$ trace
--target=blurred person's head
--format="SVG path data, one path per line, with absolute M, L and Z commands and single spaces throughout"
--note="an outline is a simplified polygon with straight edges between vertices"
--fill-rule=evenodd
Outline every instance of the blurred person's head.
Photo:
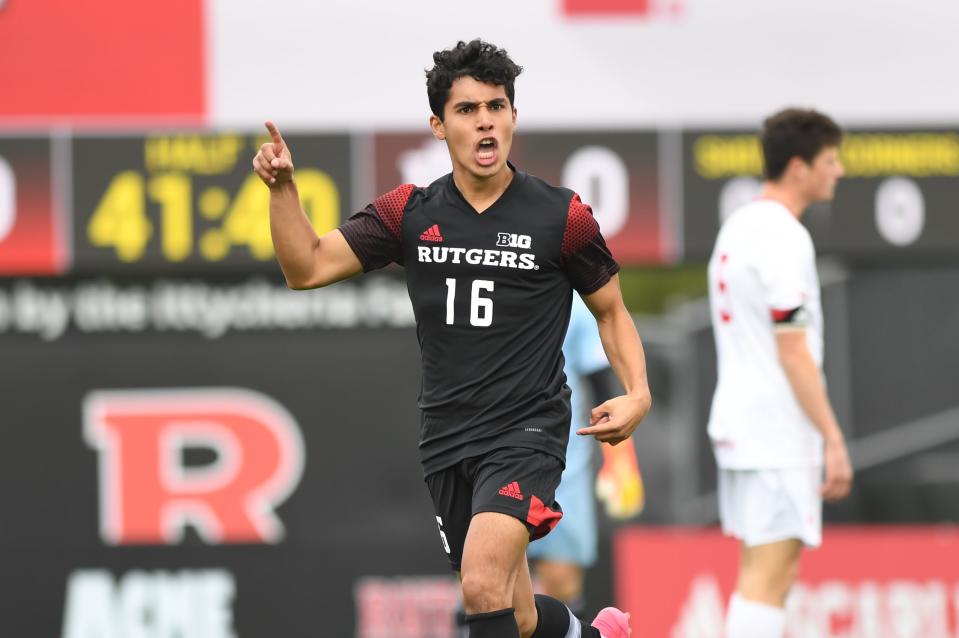
M 788 108 L 772 115 L 764 121 L 761 136 L 765 179 L 780 187 L 788 188 L 808 204 L 831 200 L 838 180 L 844 173 L 839 157 L 839 148 L 843 133 L 840 127 L 828 116 L 812 109 Z
M 474 40 L 468 43 L 460 41 L 454 48 L 435 52 L 433 56 L 434 66 L 426 72 L 428 97 L 432 114 L 430 124 L 434 134 L 438 139 L 446 141 L 455 171 L 465 171 L 478 178 L 491 176 L 502 170 L 509 155 L 516 118 L 514 81 L 523 69 L 510 59 L 506 51 L 481 40 Z

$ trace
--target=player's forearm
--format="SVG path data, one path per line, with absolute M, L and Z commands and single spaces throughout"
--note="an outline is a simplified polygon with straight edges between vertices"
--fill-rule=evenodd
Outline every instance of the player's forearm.
M 271 235 L 277 259 L 290 288 L 309 288 L 315 264 L 319 240 L 302 207 L 295 182 L 291 181 L 270 189 L 270 203 L 269 207 Z
M 780 351 L 780 362 L 799 404 L 805 413 L 822 435 L 827 443 L 835 443 L 844 441 L 819 370 L 807 348 L 798 348 L 790 351 Z
M 649 392 L 644 350 L 634 323 L 625 307 L 620 305 L 619 308 L 597 318 L 597 324 L 605 352 L 612 368 L 628 395 L 642 397 L 645 401 L 649 396 Z

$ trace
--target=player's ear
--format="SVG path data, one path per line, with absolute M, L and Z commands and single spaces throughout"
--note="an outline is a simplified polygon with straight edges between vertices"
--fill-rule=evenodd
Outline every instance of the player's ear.
M 802 179 L 810 167 L 802 157 L 798 156 L 792 156 L 789 161 L 785 172 L 790 174 L 797 178 Z
M 437 140 L 445 140 L 446 135 L 445 132 L 445 126 L 442 120 L 434 114 L 429 117 L 429 123 L 434 136 Z

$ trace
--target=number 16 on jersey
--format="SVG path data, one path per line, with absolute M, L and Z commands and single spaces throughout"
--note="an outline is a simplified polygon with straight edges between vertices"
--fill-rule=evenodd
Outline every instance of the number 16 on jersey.
M 494 288 L 494 281 L 477 279 L 472 281 L 470 303 L 470 325 L 478 327 L 488 327 L 492 325 L 493 313 L 493 303 L 491 298 L 479 296 L 482 291 L 493 292 Z M 457 280 L 453 278 L 446 278 L 447 293 L 446 306 L 446 325 L 454 325 L 454 306 Z

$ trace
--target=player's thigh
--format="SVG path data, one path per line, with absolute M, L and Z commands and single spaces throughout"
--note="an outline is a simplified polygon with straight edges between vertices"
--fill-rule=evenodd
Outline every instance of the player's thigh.
M 797 568 L 803 547 L 802 541 L 798 539 L 786 539 L 769 543 L 751 546 L 742 545 L 741 550 L 741 565 L 744 570 L 766 575 L 769 578 L 785 576 Z
M 528 533 L 524 525 L 511 516 L 495 512 L 482 512 L 473 516 L 467 534 L 463 552 L 462 571 L 464 580 L 471 574 L 486 574 L 496 578 L 507 578 L 512 580 L 520 570 L 521 564 L 525 563 L 525 552 L 528 542 Z
M 472 499 L 473 485 L 460 464 L 428 475 L 425 479 L 432 500 L 441 543 L 450 563 L 451 568 L 455 571 L 461 571 L 464 546 L 472 515 Z

